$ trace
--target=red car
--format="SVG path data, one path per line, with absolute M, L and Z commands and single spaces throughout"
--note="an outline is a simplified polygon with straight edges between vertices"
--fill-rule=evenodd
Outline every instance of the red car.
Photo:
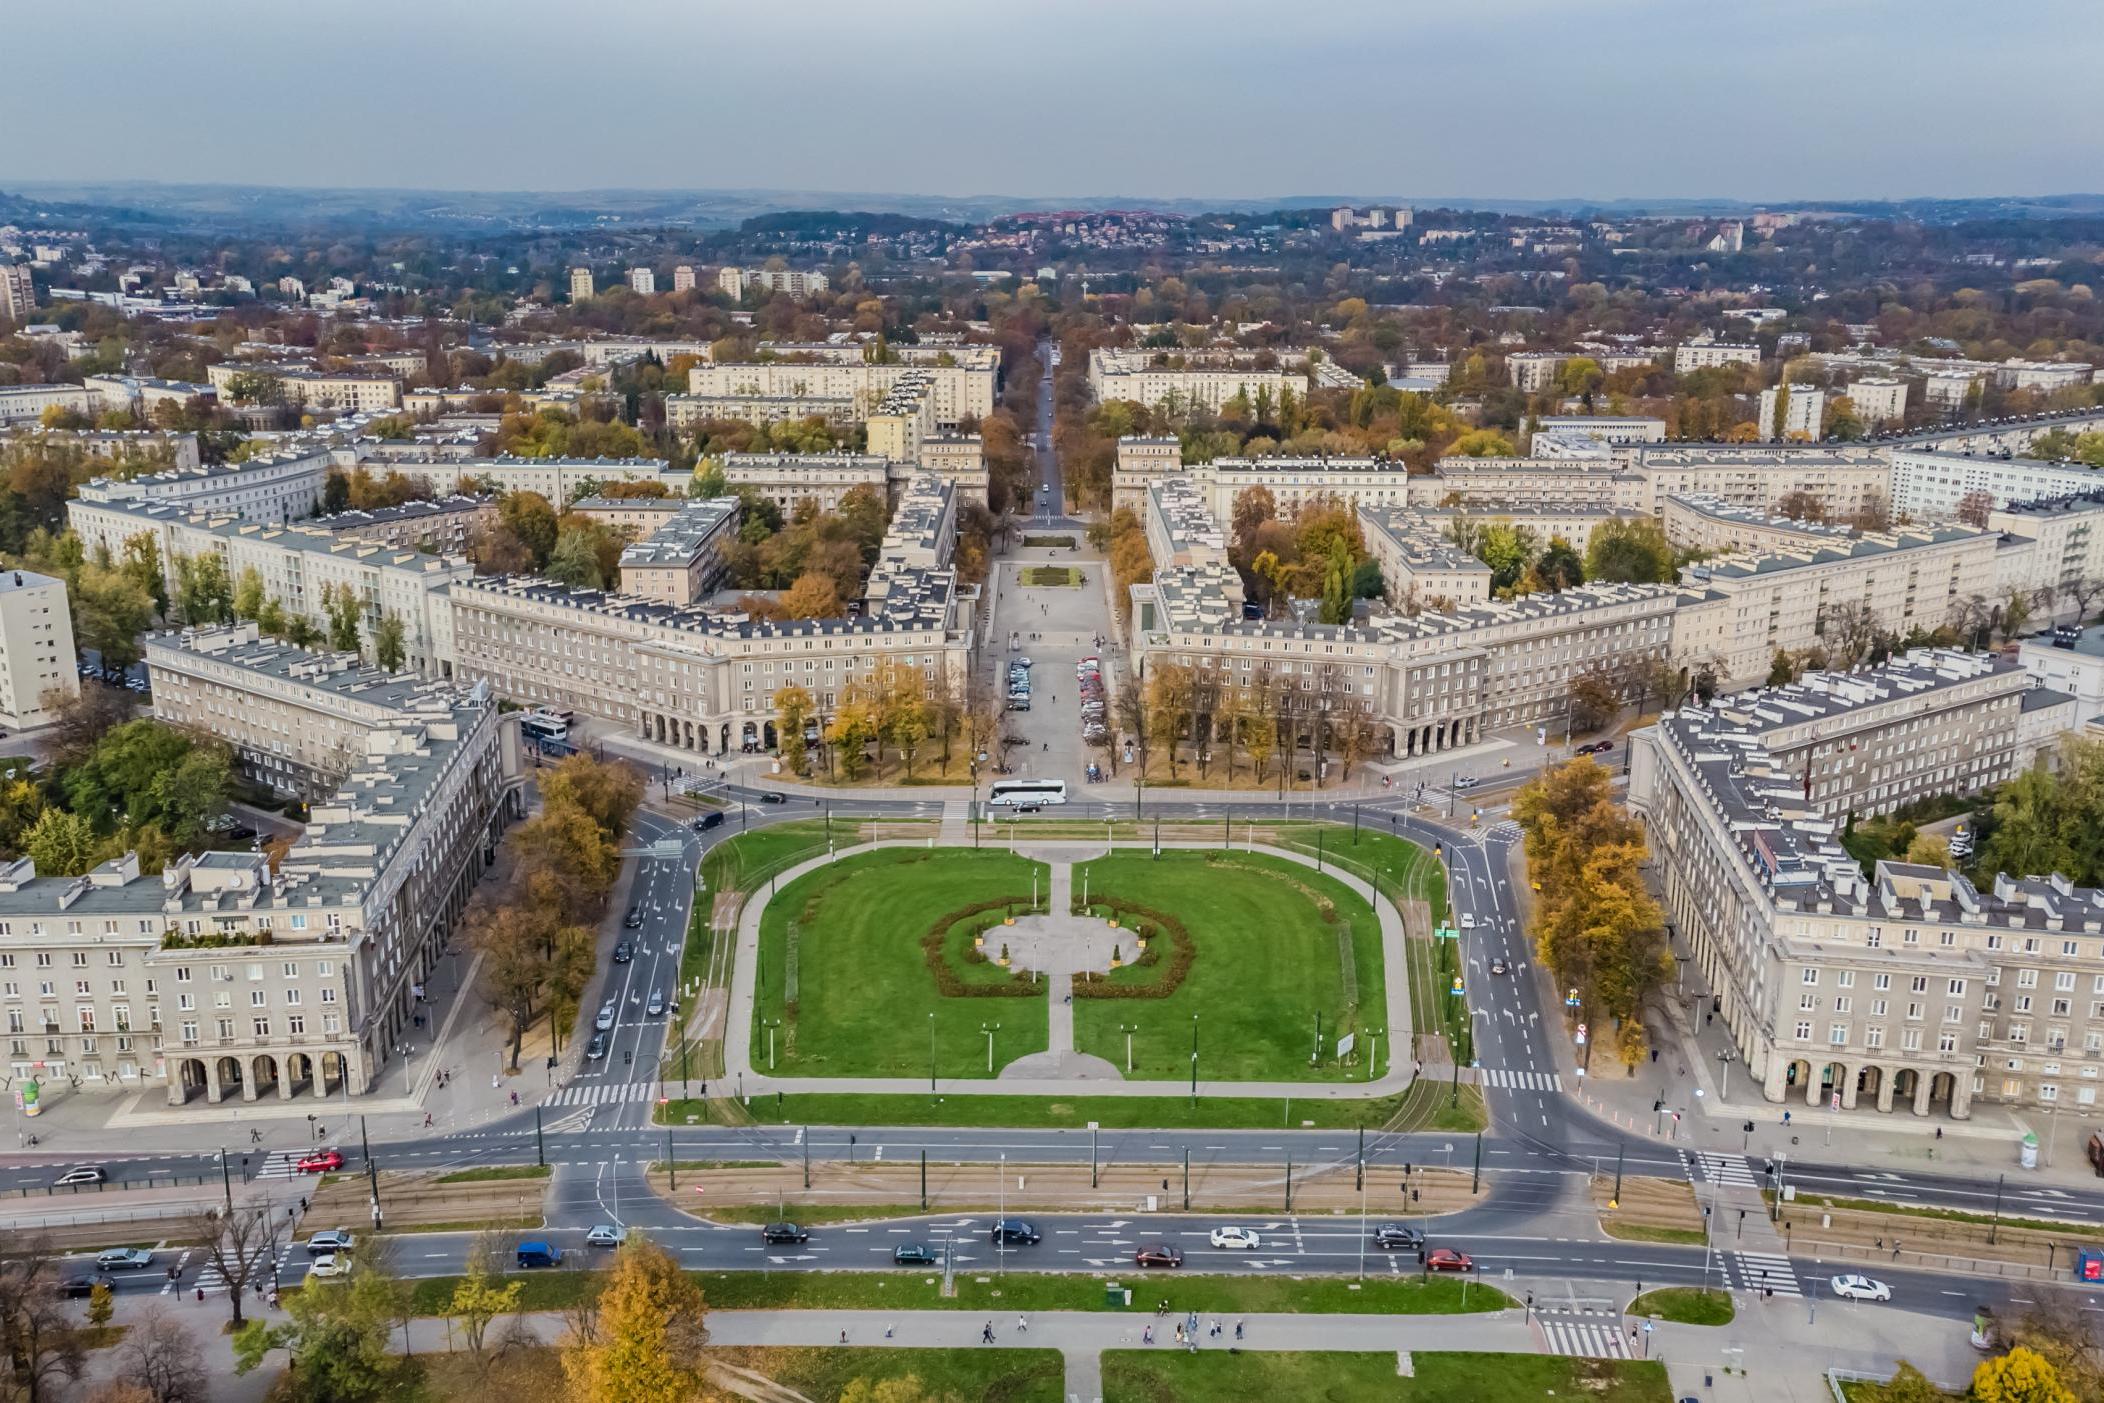
M 300 1173 L 319 1173 L 333 1171 L 341 1168 L 346 1163 L 341 1152 L 331 1149 L 306 1156 L 298 1161 L 297 1168 Z
M 1428 1253 L 1426 1264 L 1430 1271 L 1446 1271 L 1465 1272 L 1473 1269 L 1472 1260 L 1465 1254 L 1453 1249 L 1441 1248 Z

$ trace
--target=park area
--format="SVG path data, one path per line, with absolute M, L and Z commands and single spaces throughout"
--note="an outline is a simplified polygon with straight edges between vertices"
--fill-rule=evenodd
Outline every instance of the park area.
M 1517 1354 L 1418 1353 L 1410 1357 L 1410 1374 L 1402 1376 L 1396 1353 L 1353 1353 L 1110 1351 L 1103 1355 L 1104 1403 L 1197 1403 L 1230 1398 L 1319 1399 L 1331 1403 L 1534 1403 L 1546 1399 L 1584 1399 L 1596 1403 L 1672 1403 L 1663 1365 L 1655 1362 L 1605 1360 Z
M 1350 1081 L 1368 1079 L 1365 1053 L 1374 1038 L 1386 1040 L 1386 1000 L 1378 921 L 1369 903 L 1333 879 L 1285 858 L 1246 853 L 1122 850 L 1076 868 L 1075 893 L 1086 887 L 1092 912 L 1157 935 L 1142 960 L 1110 972 L 1101 982 L 1113 997 L 1078 997 L 1074 1004 L 1075 1046 L 1123 1068 L 1131 1029 L 1131 1078 L 1147 1081 L 1189 1077 L 1196 1016 L 1200 1080 Z M 1355 1035 L 1350 1056 L 1337 1056 L 1338 1038 Z

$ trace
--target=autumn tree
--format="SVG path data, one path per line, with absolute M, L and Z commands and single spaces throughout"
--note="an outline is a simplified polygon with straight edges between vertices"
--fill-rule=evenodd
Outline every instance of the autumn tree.
M 62 1398 L 67 1385 L 81 1377 L 85 1368 L 85 1351 L 78 1327 L 57 1287 L 61 1260 L 45 1239 L 12 1237 L 0 1251 L 0 1345 L 4 1345 L 8 1364 L 0 1373 L 14 1386 L 8 1396 L 35 1403 Z
M 401 618 L 394 614 L 386 614 L 373 633 L 374 662 L 383 671 L 398 672 L 403 668 L 406 658 L 405 630 Z
M 597 1302 L 596 1328 L 588 1338 L 574 1332 L 563 1344 L 561 1362 L 571 1403 L 688 1403 L 701 1392 L 705 1341 L 705 1304 L 701 1288 L 662 1247 L 634 1235 L 619 1249 Z
M 2003 1355 L 1983 1361 L 1976 1367 L 1969 1396 L 1977 1403 L 2079 1403 L 2074 1392 L 2063 1383 L 2051 1362 L 2032 1349 L 2019 1345 Z
M 1651 518 L 1606 520 L 1591 532 L 1587 545 L 1584 574 L 1587 580 L 1597 582 L 1672 583 L 1677 577 L 1673 551 L 1659 522 Z
M 776 712 L 777 742 L 782 759 L 792 774 L 800 776 L 805 774 L 807 765 L 807 743 L 805 737 L 805 725 L 813 710 L 813 699 L 806 689 L 792 684 L 778 689 L 773 699 Z
M 1590 733 L 1611 721 L 1619 712 L 1623 700 L 1616 678 L 1606 668 L 1596 667 L 1576 675 L 1570 682 L 1568 704 L 1570 708 L 1572 729 Z
M 471 1246 L 463 1275 L 458 1279 L 445 1311 L 466 1347 L 478 1375 L 485 1380 L 503 1342 L 493 1349 L 489 1331 L 496 1322 L 517 1312 L 523 1283 L 517 1280 L 504 1281 L 503 1266 L 509 1241 L 494 1233 L 481 1233 Z
M 205 1403 L 210 1396 L 209 1378 L 195 1333 L 178 1313 L 158 1303 L 130 1321 L 117 1351 L 118 1373 L 141 1390 L 145 1403 Z
M 815 571 L 808 571 L 799 576 L 779 600 L 780 612 L 785 619 L 825 619 L 842 617 L 844 610 L 837 583 L 832 576 Z

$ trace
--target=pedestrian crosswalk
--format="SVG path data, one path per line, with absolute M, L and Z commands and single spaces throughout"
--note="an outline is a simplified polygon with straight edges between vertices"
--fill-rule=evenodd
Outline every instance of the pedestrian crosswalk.
M 1770 1290 L 1777 1296 L 1800 1297 L 1802 1292 L 1795 1270 L 1788 1257 L 1782 1254 L 1739 1251 L 1728 1254 L 1735 1262 L 1743 1287 L 1753 1291 Z
M 249 1275 L 248 1287 L 254 1290 L 260 1283 L 266 1292 L 274 1288 L 285 1272 L 287 1263 L 292 1257 L 299 1244 L 287 1242 L 277 1250 L 274 1260 L 259 1270 L 252 1271 Z M 227 1289 L 229 1282 L 216 1263 L 207 1256 L 194 1279 L 181 1281 L 163 1289 L 164 1295 L 173 1289 L 200 1289 L 209 1294 Z M 189 1260 L 186 1253 L 183 1261 Z
M 546 1106 L 592 1105 L 653 1100 L 655 1096 L 655 1084 L 650 1082 L 628 1082 L 624 1083 L 592 1082 L 575 1084 L 553 1092 L 542 1104 Z
M 1746 1156 L 1697 1151 L 1696 1158 L 1706 1179 L 1726 1187 L 1759 1188 L 1758 1184 Z
M 298 1160 L 307 1152 L 299 1151 L 275 1151 L 269 1153 L 254 1177 L 259 1180 L 299 1178 Z
M 1544 1334 L 1550 1354 L 1584 1357 L 1632 1358 L 1630 1343 L 1619 1323 L 1568 1319 L 1539 1314 L 1536 1319 Z
M 1562 1091 L 1560 1074 L 1506 1069 L 1485 1069 L 1479 1073 L 1480 1083 L 1486 1086 L 1557 1093 Z
M 1510 820 L 1504 820 L 1493 825 L 1486 831 L 1486 840 L 1507 840 L 1519 838 L 1523 831 L 1518 823 Z

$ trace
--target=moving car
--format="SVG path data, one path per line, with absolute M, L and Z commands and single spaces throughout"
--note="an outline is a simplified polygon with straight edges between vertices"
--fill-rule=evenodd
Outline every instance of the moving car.
M 1508 965 L 1501 957 L 1491 961 L 1490 972 L 1494 975 L 1503 975 L 1508 973 Z
M 1416 1250 L 1424 1246 L 1425 1238 L 1423 1231 L 1407 1225 L 1389 1223 L 1378 1226 L 1373 1232 L 1372 1243 L 1376 1248 L 1391 1250 Z
M 724 814 L 719 811 L 712 811 L 704 814 L 694 820 L 692 827 L 694 832 L 704 832 L 721 825 L 725 820 Z
M 90 1296 L 97 1285 L 107 1284 L 105 1278 L 98 1273 L 79 1272 L 66 1274 L 56 1283 L 55 1290 L 62 1299 L 82 1298 Z
M 1459 918 L 1459 928 L 1465 930 L 1473 930 L 1477 924 L 1472 913 L 1462 913 Z
M 313 1259 L 309 1267 L 308 1274 L 310 1278 L 325 1279 L 348 1277 L 352 1270 L 353 1260 L 348 1254 L 327 1253 Z
M 1184 1261 L 1182 1250 L 1163 1242 L 1140 1246 L 1135 1252 L 1134 1259 L 1136 1265 L 1143 1268 L 1180 1268 Z
M 120 1248 L 102 1251 L 96 1258 L 96 1266 L 99 1271 L 136 1270 L 147 1268 L 153 1264 L 154 1255 L 151 1250 L 140 1248 Z
M 560 1250 L 551 1243 L 540 1240 L 531 1240 L 519 1243 L 515 1253 L 517 1267 L 522 1269 L 541 1267 L 553 1268 L 560 1265 L 562 1258 Z
M 1015 1219 L 1000 1219 L 990 1229 L 990 1240 L 996 1244 L 1017 1245 L 1035 1245 L 1041 1241 L 1041 1233 L 1029 1220 Z
M 346 1253 L 352 1250 L 354 1239 L 350 1231 L 338 1228 L 318 1232 L 306 1243 L 306 1250 L 311 1257 L 332 1253 Z
M 808 1242 L 810 1233 L 795 1223 L 783 1221 L 769 1224 L 763 1227 L 762 1232 L 763 1242 L 769 1244 L 802 1244 Z
M 652 990 L 646 1005 L 647 1014 L 653 1017 L 661 1015 L 665 1010 L 666 1002 L 663 990 Z
M 608 1039 L 605 1032 L 595 1032 L 588 1045 L 587 1055 L 589 1060 L 599 1060 L 606 1055 Z
M 1473 1269 L 1472 1260 L 1466 1254 L 1450 1248 L 1434 1249 L 1426 1258 L 1426 1265 L 1429 1270 L 1434 1271 L 1467 1272 Z
M 612 962 L 618 964 L 624 964 L 630 962 L 633 957 L 633 946 L 625 939 L 617 942 L 612 954 Z
M 1480 782 L 1475 776 L 1462 775 L 1455 778 L 1451 786 L 1456 790 L 1468 790 L 1477 787 Z
M 931 1246 L 921 1243 L 905 1243 L 894 1247 L 893 1260 L 896 1265 L 936 1265 L 939 1260 L 939 1254 Z
M 759 801 L 766 804 L 786 804 L 787 796 L 779 792 L 770 791 L 759 794 Z
M 617 1020 L 617 1006 L 615 1001 L 609 999 L 602 1006 L 596 1017 L 595 1024 L 596 1031 L 604 1032 L 609 1031 L 614 1027 Z
M 107 1178 L 106 1172 L 98 1166 L 78 1166 L 62 1174 L 55 1182 L 55 1187 L 63 1187 L 104 1183 Z
M 341 1168 L 345 1162 L 343 1154 L 335 1148 L 307 1155 L 298 1161 L 297 1168 L 300 1173 L 319 1173 L 333 1171 Z
M 586 1240 L 587 1246 L 600 1247 L 618 1247 L 625 1241 L 627 1234 L 625 1227 L 617 1224 L 601 1224 L 593 1226 L 587 1233 Z
M 630 929 L 638 929 L 644 924 L 639 908 L 631 907 L 624 915 L 624 927 Z M 617 948 L 617 959 L 620 953 Z
M 1208 1237 L 1213 1248 L 1245 1249 L 1256 1249 L 1261 1241 L 1255 1232 L 1245 1227 L 1231 1225 L 1213 1229 Z
M 1892 1291 L 1888 1284 L 1857 1274 L 1834 1275 L 1830 1283 L 1834 1296 L 1849 1299 L 1888 1302 L 1892 1300 Z

